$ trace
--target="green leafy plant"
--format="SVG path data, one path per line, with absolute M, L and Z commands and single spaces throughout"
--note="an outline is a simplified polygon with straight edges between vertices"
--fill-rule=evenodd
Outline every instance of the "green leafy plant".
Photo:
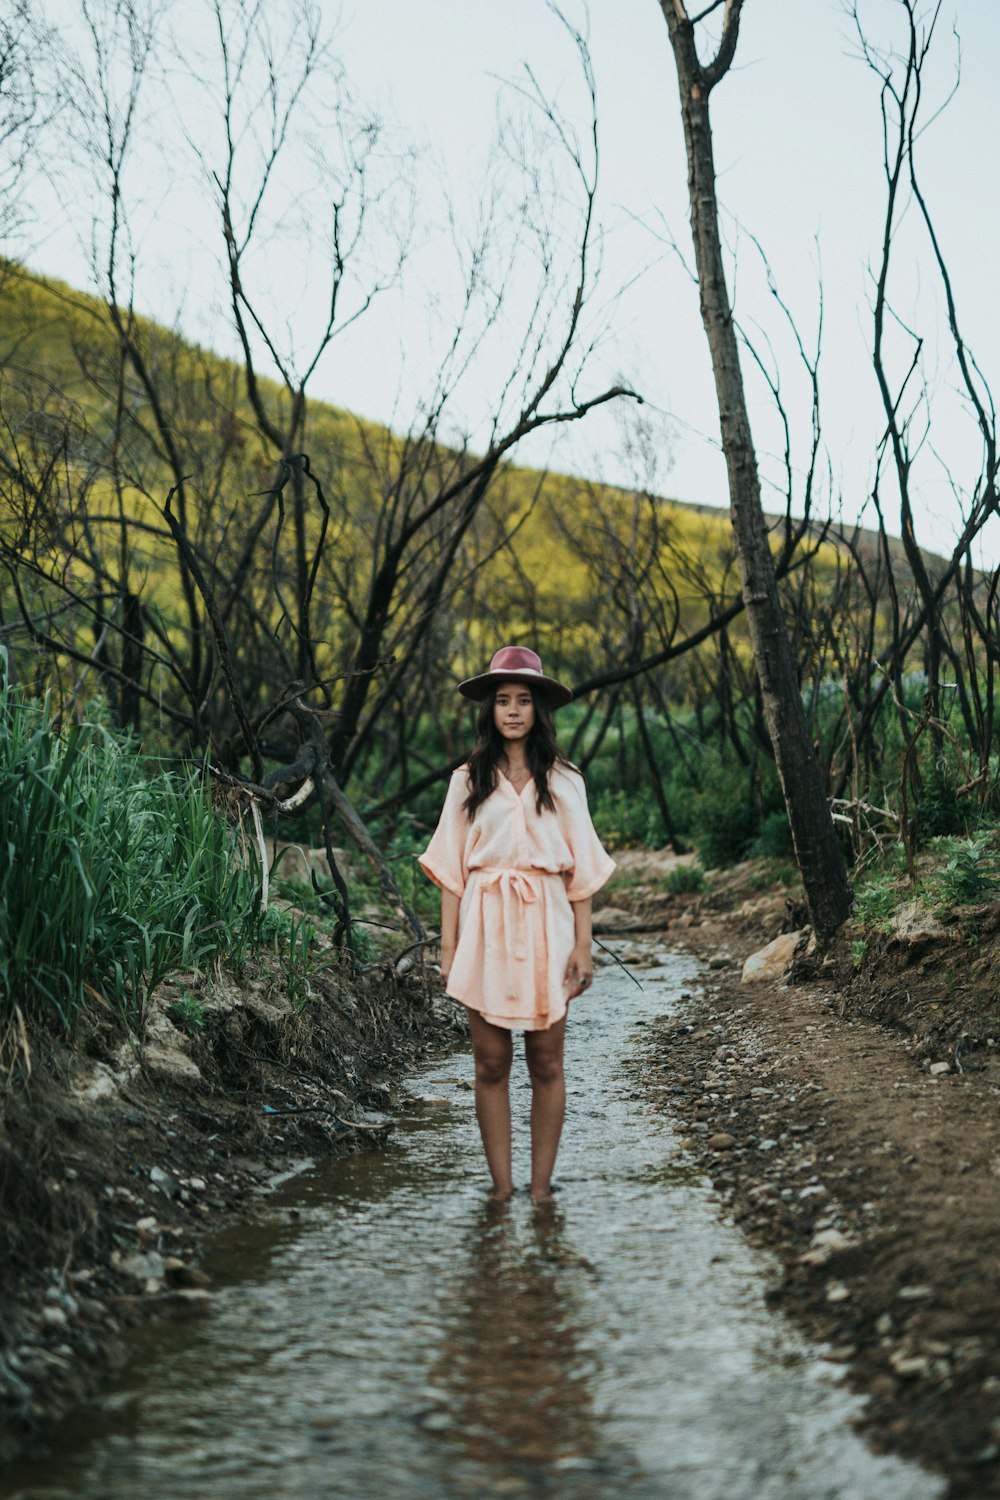
M 787 860 L 793 851 L 791 832 L 787 814 L 783 811 L 775 811 L 766 815 L 762 821 L 754 846 L 755 852 L 766 857 Z
M 705 872 L 699 865 L 678 865 L 666 873 L 662 881 L 663 888 L 671 894 L 699 893 L 706 889 L 707 883 Z
M 946 909 L 987 900 L 995 891 L 1000 880 L 996 851 L 992 848 L 988 835 L 982 834 L 975 838 L 964 840 L 935 840 L 935 847 L 951 851 L 947 863 L 937 872 L 933 882 L 934 899 L 938 908 Z
M 168 1007 L 167 1012 L 174 1024 L 188 1033 L 194 1033 L 205 1026 L 206 1014 L 202 1001 L 196 996 L 182 990 L 179 998 Z
M 854 915 L 861 927 L 868 930 L 883 931 L 887 930 L 898 903 L 898 898 L 895 890 L 890 884 L 875 881 L 856 890 L 854 901 Z
M 860 939 L 852 942 L 850 946 L 850 951 L 853 968 L 857 971 L 862 968 L 866 956 L 868 944 L 866 939 Z
M 705 773 L 703 789 L 692 797 L 692 841 L 702 863 L 707 868 L 726 867 L 746 858 L 751 849 L 760 824 L 760 806 L 754 787 L 752 770 L 710 761 Z

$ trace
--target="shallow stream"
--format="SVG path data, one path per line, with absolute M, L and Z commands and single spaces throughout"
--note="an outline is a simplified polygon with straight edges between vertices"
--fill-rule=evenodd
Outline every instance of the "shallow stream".
M 130 1363 L 101 1398 L 62 1431 L 58 1453 L 21 1471 L 0 1496 L 29 1492 L 102 1500 L 426 1500 L 523 1495 L 582 1500 L 928 1500 L 943 1493 L 941 1481 L 897 1460 L 874 1456 L 847 1423 L 860 1405 L 840 1384 L 841 1372 L 764 1306 L 763 1289 L 774 1268 L 724 1218 L 708 1184 L 684 1162 L 667 1119 L 650 1107 L 645 1024 L 675 1008 L 693 961 L 668 955 L 636 985 L 619 969 L 602 968 L 590 998 L 575 1005 L 568 1033 L 569 1114 L 555 1207 L 534 1209 L 523 1192 L 504 1208 L 488 1208 L 465 1052 L 430 1064 L 414 1079 L 387 1149 L 342 1159 L 283 1185 L 262 1218 L 218 1238 L 207 1264 L 218 1293 L 204 1322 L 151 1325 L 132 1335 Z M 518 1058 L 514 1091 L 516 1180 L 527 1182 L 529 1090 Z

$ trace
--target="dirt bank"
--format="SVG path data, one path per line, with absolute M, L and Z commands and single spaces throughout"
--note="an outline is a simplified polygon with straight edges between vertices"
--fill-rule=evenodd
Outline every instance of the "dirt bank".
M 665 1026 L 655 1039 L 656 1072 L 651 1082 L 659 1107 L 676 1116 L 687 1148 L 703 1164 L 752 1243 L 775 1252 L 783 1265 L 769 1298 L 830 1346 L 856 1388 L 868 1397 L 864 1423 L 874 1443 L 913 1457 L 949 1476 L 949 1498 L 1000 1495 L 1000 1003 L 1000 908 L 980 908 L 956 925 L 905 913 L 895 932 L 862 951 L 858 933 L 848 930 L 823 965 L 799 958 L 785 980 L 741 983 L 743 959 L 803 917 L 792 893 L 769 891 L 760 865 L 729 872 L 700 897 L 668 898 L 641 877 L 652 869 L 633 856 L 613 900 L 705 962 L 704 982 L 688 999 L 683 1020 Z
M 395 1081 L 417 1058 L 455 1038 L 455 1007 L 436 1000 L 417 970 L 401 977 L 386 965 L 355 981 L 327 968 L 313 978 L 311 998 L 288 994 L 282 974 L 265 966 L 235 982 L 190 978 L 183 989 L 165 987 L 156 995 L 143 1048 L 136 1051 L 110 1019 L 77 1036 L 73 1045 L 32 1034 L 30 1077 L 19 1047 L 12 1076 L 0 1094 L 0 1463 L 6 1464 L 37 1433 L 93 1389 L 117 1357 L 122 1327 L 150 1314 L 198 1317 L 210 1304 L 212 1289 L 198 1267 L 200 1245 L 269 1190 L 277 1175 L 304 1159 L 385 1139 Z

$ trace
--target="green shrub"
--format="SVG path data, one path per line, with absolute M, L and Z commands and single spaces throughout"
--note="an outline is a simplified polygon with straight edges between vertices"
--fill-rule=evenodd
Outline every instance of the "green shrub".
M 168 1013 L 175 1025 L 190 1033 L 195 1033 L 205 1025 L 206 1016 L 204 1006 L 198 997 L 183 990 L 177 1001 L 169 1006 Z
M 645 786 L 633 792 L 622 790 L 605 790 L 591 796 L 591 811 L 595 826 L 603 842 L 612 849 L 641 844 L 657 847 L 663 842 L 663 829 L 659 811 L 651 788 Z
M 203 775 L 198 771 L 148 773 L 129 741 L 92 722 L 76 724 L 63 736 L 44 704 L 26 702 L 13 688 L 0 689 L 0 908 L 0 1014 L 50 1012 L 68 1029 L 86 1003 L 109 1004 L 129 1025 L 140 1025 L 150 990 L 173 969 L 193 967 L 221 955 L 239 964 L 253 940 L 258 919 L 259 883 L 255 867 L 240 860 L 234 830 L 214 811 Z
M 776 811 L 767 814 L 761 823 L 754 847 L 756 853 L 765 857 L 779 859 L 787 859 L 793 852 L 793 847 L 790 827 L 787 815 L 784 811 Z
M 747 857 L 759 825 L 758 806 L 753 796 L 748 771 L 717 767 L 702 792 L 694 795 L 692 818 L 692 842 L 705 868 L 727 867 Z
M 938 760 L 923 772 L 920 796 L 913 810 L 918 838 L 923 843 L 936 837 L 963 834 L 967 829 L 967 818 L 975 805 L 961 802 L 955 795 L 958 779 L 953 769 L 944 761 Z
M 662 884 L 665 890 L 676 895 L 701 892 L 706 889 L 707 883 L 705 872 L 699 865 L 678 865 L 672 869 L 663 877 Z
M 854 917 L 864 929 L 882 931 L 887 929 L 898 904 L 898 897 L 894 888 L 889 884 L 878 882 L 874 882 L 856 889 L 854 900 Z
M 976 838 L 963 841 L 942 840 L 938 847 L 950 851 L 950 857 L 944 867 L 937 872 L 933 882 L 935 904 L 946 909 L 987 900 L 998 886 L 997 854 L 990 845 L 988 836 L 984 834 Z

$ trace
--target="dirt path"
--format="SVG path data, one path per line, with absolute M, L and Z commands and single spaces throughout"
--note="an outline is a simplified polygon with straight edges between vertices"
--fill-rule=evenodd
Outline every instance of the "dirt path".
M 913 1019 L 940 1011 L 940 966 L 962 966 L 952 933 L 914 952 L 886 954 L 882 965 L 858 981 L 845 948 L 817 972 L 797 983 L 741 983 L 742 960 L 776 935 L 786 904 L 783 896 L 750 899 L 738 872 L 667 928 L 671 941 L 706 960 L 705 980 L 683 1021 L 663 1028 L 656 1045 L 659 1106 L 679 1118 L 688 1149 L 702 1161 L 752 1243 L 776 1251 L 784 1268 L 769 1297 L 830 1345 L 868 1401 L 864 1423 L 874 1441 L 945 1472 L 951 1497 L 1000 1495 L 1000 1071 L 987 1041 L 963 1063 L 957 1035 L 972 1049 L 975 1039 L 952 1010 L 935 1049 L 934 1031 Z M 947 1029 L 951 1072 L 927 1071 Z M 965 1001 L 964 1024 L 984 1009 L 971 987 Z M 993 967 L 977 949 L 982 982 L 992 984 Z M 892 1030 L 859 1014 L 874 1009 L 893 1022 Z M 629 904 L 643 911 L 642 887 Z

